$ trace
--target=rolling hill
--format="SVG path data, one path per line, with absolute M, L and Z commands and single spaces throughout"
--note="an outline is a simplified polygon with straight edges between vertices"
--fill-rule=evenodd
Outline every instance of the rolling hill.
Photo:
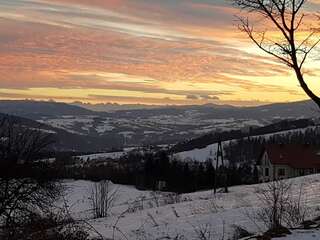
M 251 128 L 263 127 L 287 119 L 295 120 L 303 118 L 307 119 L 312 118 L 316 118 L 320 116 L 319 112 L 315 105 L 310 101 L 274 104 L 254 107 L 237 107 L 226 105 L 221 105 L 209 104 L 197 106 L 167 106 L 160 108 L 158 106 L 152 109 L 145 109 L 123 110 L 111 112 L 99 112 L 86 109 L 82 107 L 64 103 L 51 102 L 25 101 L 10 101 L 0 101 L 0 112 L 34 120 L 42 124 L 48 125 L 56 129 L 63 130 L 64 134 L 68 133 L 79 138 L 85 138 L 90 142 L 103 142 L 109 146 L 114 146 L 112 138 L 126 146 L 137 146 L 153 144 L 172 144 L 214 132 L 220 132 L 234 130 L 247 130 Z

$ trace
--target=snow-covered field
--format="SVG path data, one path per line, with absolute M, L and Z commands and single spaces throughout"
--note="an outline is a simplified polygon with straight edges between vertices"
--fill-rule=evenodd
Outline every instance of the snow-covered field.
M 126 138 L 126 144 L 129 146 L 135 145 L 135 146 L 143 144 L 147 142 L 163 142 L 163 139 L 173 138 L 173 141 L 182 140 L 188 137 L 196 137 L 208 133 L 216 131 L 228 131 L 232 129 L 240 129 L 252 127 L 263 126 L 271 122 L 270 121 L 260 120 L 250 118 L 246 119 L 238 118 L 217 118 L 214 116 L 206 117 L 207 113 L 195 111 L 187 111 L 182 114 L 173 113 L 169 114 L 162 113 L 149 115 L 136 116 L 129 112 L 125 115 L 122 114 L 106 116 L 102 115 L 67 115 L 47 117 L 42 117 L 36 121 L 67 131 L 72 134 L 98 136 L 103 136 L 113 134 Z
M 174 156 L 183 161 L 189 161 L 204 162 L 210 159 L 213 160 L 216 158 L 216 154 L 218 146 L 218 144 L 216 143 L 208 145 L 204 148 L 198 149 L 198 148 L 188 151 L 180 152 L 175 154 Z M 222 145 L 226 144 L 230 141 L 227 141 L 222 144 Z
M 72 213 L 76 218 L 87 219 L 90 224 L 105 237 L 111 239 L 114 233 L 115 239 L 199 239 L 197 232 L 204 230 L 211 234 L 211 239 L 229 239 L 232 235 L 233 230 L 235 225 L 240 226 L 251 232 L 258 233 L 265 230 L 264 225 L 258 221 L 254 221 L 252 217 L 255 211 L 261 207 L 261 202 L 258 200 L 257 193 L 260 189 L 266 187 L 266 184 L 250 185 L 231 187 L 229 193 L 217 193 L 215 196 L 212 191 L 206 191 L 184 194 L 178 198 L 173 195 L 169 196 L 168 193 L 157 193 L 149 191 L 140 191 L 131 186 L 117 185 L 112 185 L 118 192 L 116 200 L 110 212 L 110 216 L 102 219 L 91 219 L 90 202 L 89 198 L 90 194 L 90 188 L 93 183 L 86 181 L 70 181 L 64 182 L 68 189 L 68 193 L 66 199 Z M 301 186 L 303 186 L 303 202 L 308 208 L 308 217 L 320 216 L 320 175 L 313 175 L 289 180 L 286 180 L 292 182 L 294 196 L 299 192 Z M 306 233 L 300 230 L 289 236 L 281 239 L 293 240 L 300 239 L 320 239 L 320 233 L 313 230 Z
M 121 151 L 111 152 L 101 153 L 97 153 L 85 155 L 81 155 L 75 156 L 78 160 L 77 164 L 83 164 L 88 163 L 91 161 L 100 160 L 104 161 L 105 160 L 113 160 L 118 159 L 126 154 L 131 151 L 134 150 L 139 149 L 137 148 L 132 147 L 128 147 L 126 148 L 125 148 Z
M 120 151 L 118 152 L 99 153 L 86 155 L 76 156 L 78 158 L 82 161 L 94 160 L 101 159 L 117 159 L 124 155 L 127 152 L 123 151 Z
M 316 240 L 320 239 L 320 230 L 301 230 L 299 231 L 294 231 L 292 235 L 288 235 L 287 237 L 281 238 L 273 238 L 276 240 L 276 239 L 281 240 Z

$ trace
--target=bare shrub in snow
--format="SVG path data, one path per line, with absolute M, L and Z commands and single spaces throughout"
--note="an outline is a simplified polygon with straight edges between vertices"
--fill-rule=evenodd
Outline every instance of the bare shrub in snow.
M 231 239 L 229 240 L 236 240 L 241 239 L 245 237 L 249 237 L 253 235 L 253 234 L 249 232 L 245 229 L 242 227 L 237 225 L 233 225 L 234 231 Z
M 159 225 L 155 219 L 152 215 L 151 213 L 147 213 L 148 218 L 150 219 L 153 225 L 153 227 L 155 227 L 159 226 Z
M 281 181 L 275 181 L 268 184 L 266 188 L 259 191 L 257 195 L 262 207 L 256 214 L 257 219 L 261 221 L 265 224 L 268 229 L 276 229 L 282 226 L 284 218 L 285 218 L 286 210 L 289 200 L 289 195 L 291 184 L 287 182 Z
M 90 233 L 94 233 L 98 236 L 95 240 L 102 240 L 103 238 L 91 225 L 84 221 L 80 220 L 76 220 L 72 218 L 67 208 L 63 208 L 61 209 L 56 209 L 45 212 L 38 213 L 34 212 L 19 226 L 19 229 L 14 229 L 16 230 L 13 235 L 0 237 L 0 239 L 15 240 L 82 240 L 86 240 L 93 239 L 90 237 Z
M 169 193 L 169 195 L 168 193 L 164 199 L 164 203 L 165 205 L 172 204 L 180 203 L 182 201 L 181 199 L 181 195 L 177 193 Z
M 260 189 L 257 193 L 258 198 L 262 207 L 262 208 L 257 211 L 256 215 L 256 219 L 264 223 L 267 228 L 272 230 L 282 228 L 283 226 L 290 227 L 294 227 L 304 221 L 307 214 L 308 210 L 303 199 L 303 189 L 301 185 L 300 190 L 295 196 L 292 190 L 292 184 L 287 181 L 275 181 L 270 183 L 269 183 L 265 189 Z
M 112 240 L 116 239 L 115 238 L 115 236 L 116 232 L 120 233 L 126 240 L 127 238 L 127 237 L 121 230 L 118 226 L 119 223 L 121 218 L 125 216 L 127 212 L 128 214 L 129 210 L 128 208 L 127 210 L 126 210 L 119 215 L 118 216 L 113 226 L 112 227 L 113 231 L 112 229 Z
M 118 194 L 118 189 L 113 187 L 111 181 L 107 180 L 104 180 L 97 183 L 96 183 L 92 186 L 90 200 L 94 218 L 103 218 L 108 216 L 110 212 L 110 210 L 113 206 L 115 201 Z
M 173 212 L 177 219 L 178 218 L 180 217 L 177 211 L 173 206 L 172 209 Z
M 157 191 L 154 191 L 150 193 L 152 199 L 156 207 L 160 207 L 161 206 L 160 202 L 162 197 L 161 193 Z
M 216 213 L 220 210 L 218 209 L 222 209 L 222 207 L 220 207 L 217 203 L 215 198 L 213 198 L 209 200 L 209 208 L 212 213 Z
M 194 226 L 193 225 L 194 232 L 196 236 L 196 239 L 203 240 L 212 240 L 214 239 L 214 235 L 213 228 L 211 224 L 202 224 L 204 225 Z
M 290 195 L 286 209 L 286 213 L 284 217 L 284 222 L 287 226 L 291 228 L 295 227 L 305 221 L 307 217 L 309 214 L 309 209 L 306 204 L 306 200 L 303 186 L 305 185 L 301 184 L 300 187 L 299 192 L 297 192 L 297 196 L 295 196 L 292 192 Z
M 128 212 L 131 213 L 135 213 L 135 212 L 143 210 L 143 201 L 142 203 L 141 199 L 136 199 L 136 200 L 130 203 L 128 203 Z

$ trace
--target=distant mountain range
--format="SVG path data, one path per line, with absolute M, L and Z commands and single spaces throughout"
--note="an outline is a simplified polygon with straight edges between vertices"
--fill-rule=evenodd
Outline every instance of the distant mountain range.
M 282 110 L 280 109 L 285 109 L 285 111 L 290 111 L 293 107 L 298 114 L 301 114 L 301 108 L 307 107 L 306 111 L 310 111 L 311 116 L 314 111 L 318 111 L 316 105 L 314 105 L 312 101 L 301 101 L 299 102 L 283 103 L 279 103 L 259 106 L 253 107 L 238 107 L 230 105 L 223 105 L 208 103 L 210 104 L 198 105 L 156 105 L 134 104 L 127 104 L 107 103 L 103 103 L 93 104 L 89 103 L 77 102 L 70 103 L 70 105 L 77 106 L 88 110 L 100 112 L 108 112 L 110 113 L 122 111 L 136 111 L 134 110 L 141 111 L 145 110 L 172 109 L 190 109 L 205 108 L 207 107 L 217 109 L 253 109 L 253 110 L 261 108 L 262 109 L 268 109 L 268 107 L 277 111 Z
M 129 110 L 148 109 L 153 109 L 164 108 L 164 106 L 162 105 L 156 105 L 136 104 L 127 104 L 107 103 L 100 103 L 96 104 L 80 102 L 72 102 L 71 105 L 78 106 L 89 110 L 101 112 L 113 112 L 123 110 Z
M 303 119 L 318 118 L 320 113 L 316 105 L 309 101 L 273 104 L 263 106 L 251 107 L 237 107 L 226 105 L 217 105 L 211 104 L 196 106 L 168 106 L 162 107 L 156 106 L 150 109 L 141 109 L 121 110 L 110 112 L 93 111 L 82 107 L 64 103 L 36 101 L 14 101 L 0 101 L 0 113 L 14 115 L 20 117 L 34 120 L 34 123 L 41 124 L 41 127 L 47 128 L 60 134 L 60 146 L 64 146 L 69 149 L 87 151 L 102 151 L 123 146 L 136 146 L 150 144 L 170 144 L 201 136 L 208 133 L 242 129 L 246 129 L 265 126 L 286 119 Z
M 78 106 L 89 110 L 101 112 L 110 112 L 134 110 L 142 110 L 153 109 L 174 108 L 183 108 L 188 107 L 186 108 L 195 107 L 199 105 L 181 105 L 183 106 L 177 105 L 156 105 L 136 104 L 128 104 L 108 103 L 100 103 L 96 104 L 79 102 L 72 102 L 71 105 Z M 210 104 L 206 104 L 201 106 L 210 106 L 218 108 L 231 107 L 233 107 L 231 105 L 227 105 Z

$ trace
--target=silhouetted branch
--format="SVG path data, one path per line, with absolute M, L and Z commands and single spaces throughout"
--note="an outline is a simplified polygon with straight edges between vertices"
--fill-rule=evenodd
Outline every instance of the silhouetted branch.
M 312 50 L 320 43 L 320 32 L 318 28 L 308 28 L 309 35 L 304 39 L 300 41 L 297 37 L 298 31 L 303 24 L 306 14 L 300 12 L 307 0 L 233 0 L 235 6 L 255 16 L 262 16 L 267 23 L 265 24 L 271 23 L 274 28 L 278 31 L 279 35 L 268 38 L 265 30 L 260 33 L 254 29 L 253 24 L 249 21 L 249 17 L 238 17 L 239 23 L 239 29 L 247 34 L 247 35 L 255 44 L 258 47 L 266 53 L 274 57 L 294 70 L 301 87 L 310 98 L 320 107 L 320 99 L 309 87 L 304 79 L 302 71 L 303 66 Z M 318 20 L 320 21 L 319 15 Z

